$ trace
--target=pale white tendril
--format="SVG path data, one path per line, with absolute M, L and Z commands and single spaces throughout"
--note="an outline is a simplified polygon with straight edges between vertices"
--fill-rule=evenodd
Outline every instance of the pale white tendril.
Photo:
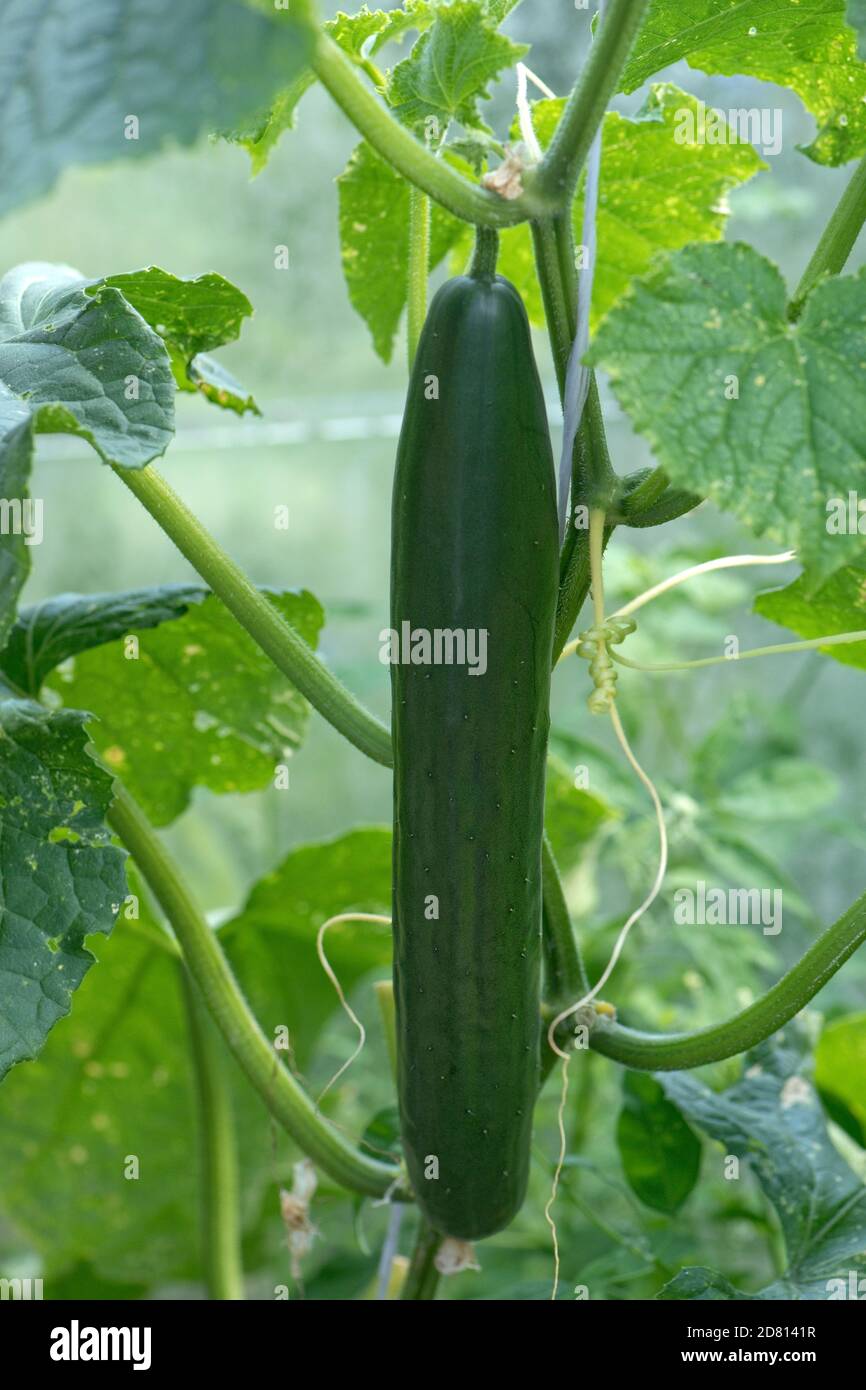
M 699 575 L 723 569 L 738 567 L 782 564 L 792 562 L 796 557 L 795 552 L 790 550 L 783 553 L 767 556 L 746 554 L 727 556 L 700 563 L 678 572 L 648 589 L 617 610 L 612 616 L 618 618 L 629 616 L 647 603 L 677 586 Z
M 554 99 L 554 93 L 524 63 L 518 63 L 516 67 L 517 83 L 517 108 L 522 141 L 527 148 L 533 162 L 540 162 L 543 153 L 534 128 L 531 108 L 528 97 L 527 84 L 529 80 L 549 99 Z
M 570 1057 L 557 1043 L 555 1034 L 561 1023 L 594 1000 L 607 982 L 619 960 L 629 934 L 634 926 L 646 913 L 658 897 L 667 871 L 668 857 L 668 840 L 663 808 L 655 785 L 636 759 L 621 723 L 616 706 L 613 702 L 608 710 L 616 736 L 629 763 L 651 797 L 656 816 L 659 838 L 659 861 L 653 885 L 644 900 L 630 915 L 621 929 L 606 967 L 593 988 L 575 1003 L 559 1013 L 552 1021 L 548 1030 L 548 1042 L 553 1051 L 566 1061 Z
M 321 1102 L 324 1096 L 353 1063 L 363 1049 L 366 1039 L 366 1034 L 363 1024 L 349 1005 L 339 981 L 328 960 L 324 948 L 324 938 L 329 929 L 337 925 L 349 922 L 365 922 L 391 926 L 391 919 L 381 915 L 355 912 L 336 915 L 324 922 L 317 933 L 316 948 L 319 960 L 324 970 L 334 987 L 342 1007 L 358 1031 L 359 1041 L 351 1056 L 343 1063 L 321 1092 L 318 1098 L 317 1104 Z

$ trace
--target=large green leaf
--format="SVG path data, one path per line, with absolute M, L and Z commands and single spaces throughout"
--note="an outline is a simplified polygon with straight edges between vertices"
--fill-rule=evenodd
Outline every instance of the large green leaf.
M 545 795 L 545 828 L 550 839 L 556 860 L 563 872 L 567 872 L 581 860 L 587 843 L 606 820 L 617 818 L 617 811 L 597 794 L 575 786 L 572 772 L 554 753 L 548 756 Z
M 802 1073 L 802 1060 L 795 1046 L 765 1044 L 750 1054 L 744 1076 L 733 1086 L 718 1094 L 689 1073 L 658 1076 L 664 1091 L 688 1120 L 724 1146 L 725 1152 L 747 1163 L 777 1213 L 785 1243 L 789 1267 L 781 1278 L 759 1294 L 763 1298 L 826 1299 L 832 1296 L 834 1280 L 866 1272 L 866 1186 L 841 1157 L 829 1137 L 817 1094 Z
M 276 768 L 300 745 L 306 730 L 309 708 L 305 699 L 291 686 L 215 597 L 209 596 L 179 616 L 185 600 L 166 615 L 177 619 L 143 632 L 133 626 L 121 636 L 75 656 L 46 680 L 47 687 L 68 706 L 89 709 L 99 717 L 90 734 L 103 759 L 120 777 L 154 824 L 166 825 L 184 810 L 196 785 L 217 792 L 252 791 L 273 782 Z M 311 647 L 315 646 L 324 615 L 315 597 L 305 592 L 269 595 L 271 602 Z M 69 614 L 76 637 L 82 633 L 77 596 L 71 596 Z M 156 614 L 164 613 L 165 591 L 157 590 L 153 596 Z M 139 605 L 145 616 L 138 628 L 151 628 L 145 603 Z M 113 624 L 117 615 L 111 599 L 107 622 Z M 137 637 L 137 648 L 127 639 Z
M 377 353 L 387 362 L 391 357 L 400 318 L 406 303 L 408 278 L 409 184 L 364 141 L 354 151 L 338 179 L 340 232 L 342 263 L 352 305 L 369 326 Z M 434 203 L 431 214 L 430 269 L 435 268 L 463 233 L 463 224 Z
M 856 36 L 846 23 L 845 0 L 688 0 L 653 0 L 622 78 L 622 90 L 632 92 L 649 77 L 681 59 L 707 73 L 756 77 L 793 90 L 819 123 L 816 139 L 803 151 L 819 163 L 838 165 L 866 151 L 866 66 L 858 59 Z
M 66 432 L 85 438 L 104 461 L 139 468 L 165 451 L 174 429 L 174 381 L 163 342 L 115 288 L 104 286 L 85 292 L 83 279 L 70 267 L 31 263 L 18 266 L 0 279 L 0 468 L 6 448 L 27 448 L 16 432 L 29 425 L 31 431 Z
M 833 1021 L 826 1026 L 816 1049 L 815 1068 L 815 1082 L 824 1099 L 839 1102 L 859 1125 L 859 1142 L 866 1144 L 866 1087 L 863 1082 L 866 1077 L 866 1012 Z
M 3 42 L 0 48 L 0 214 L 47 190 L 67 166 L 149 155 L 171 140 L 188 145 L 207 132 L 239 123 L 264 106 L 303 67 L 312 48 L 313 34 L 285 12 L 256 13 L 238 0 L 98 0 L 72 6 L 66 0 L 8 0 L 3 8 Z
M 175 960 L 136 934 L 136 924 L 123 916 L 76 999 L 73 1014 L 50 1038 L 37 1067 L 17 1068 L 0 1089 L 0 1206 L 8 1219 L 37 1248 L 47 1263 L 46 1298 L 54 1295 L 54 1276 L 86 1260 L 102 1278 L 152 1284 L 200 1273 L 198 1217 L 201 1194 L 190 1052 Z M 219 933 L 227 954 L 269 1037 L 284 1025 L 304 1060 L 323 1022 L 340 1006 L 315 954 L 315 932 L 324 918 L 353 905 L 386 910 L 390 894 L 390 833 L 361 829 L 325 845 L 307 846 L 292 852 L 277 871 L 254 890 L 243 913 Z M 246 1271 L 253 1274 L 280 1247 L 277 1266 L 288 1283 L 288 1259 L 276 1200 L 262 1207 L 269 1183 L 284 1174 L 291 1151 L 255 1093 L 227 1056 L 240 1156 Z M 362 972 L 388 960 L 388 930 L 360 925 L 333 932 L 326 947 L 345 987 Z M 138 1158 L 138 1178 L 127 1178 L 129 1157 Z M 275 1051 L 275 1065 L 293 1063 L 285 1051 Z
M 42 538 L 41 533 L 44 527 L 44 514 L 40 500 L 30 498 L 28 487 L 32 457 L 32 432 L 28 422 L 9 435 L 0 451 L 0 652 L 3 647 L 15 618 L 18 598 L 30 571 L 30 548 Z
M 638 282 L 603 323 L 586 360 L 609 371 L 619 399 L 671 478 L 733 512 L 756 533 L 796 547 L 818 582 L 863 550 L 858 535 L 829 535 L 825 526 L 827 498 L 846 493 L 862 477 L 866 446 L 866 402 L 860 365 L 866 357 L 866 273 L 824 281 L 809 298 L 796 326 L 787 320 L 785 285 L 776 267 L 747 245 L 685 247 Z
M 174 585 L 159 588 L 91 595 L 63 594 L 21 610 L 10 633 L 7 646 L 0 656 L 0 669 L 18 688 L 34 698 L 38 697 L 45 678 L 68 658 L 117 638 L 183 616 L 191 604 L 201 602 L 209 591 L 198 585 Z
M 281 1025 L 289 1028 L 292 1057 L 301 1068 L 309 1063 L 314 1042 L 325 1020 L 340 1007 L 334 988 L 319 964 L 315 946 L 317 930 L 327 918 L 344 912 L 359 911 L 390 915 L 391 894 L 391 832 L 381 828 L 358 829 L 328 843 L 302 846 L 292 851 L 280 866 L 256 885 L 240 913 L 222 928 L 220 935 L 263 1029 L 271 1038 Z M 325 938 L 326 955 L 347 994 L 360 977 L 379 966 L 387 975 L 391 957 L 390 929 L 367 923 L 346 923 L 332 929 Z
M 388 43 L 401 40 L 408 32 L 425 30 L 434 21 L 436 0 L 405 0 L 403 5 L 391 10 L 371 10 L 365 4 L 353 15 L 340 11 L 324 25 L 325 30 L 353 61 L 365 67 L 371 76 L 370 63 L 362 51 L 368 49 L 373 56 Z M 246 147 L 250 156 L 254 175 L 258 174 L 265 166 L 282 134 L 294 127 L 299 101 L 317 80 L 311 69 L 305 69 L 278 96 L 265 116 L 248 127 L 235 130 L 227 137 Z
M 221 275 L 209 273 L 193 278 L 181 278 L 154 266 L 141 270 L 109 276 L 88 286 L 88 293 L 95 293 L 103 284 L 116 288 L 164 341 L 169 351 L 178 389 L 190 392 L 200 391 L 211 402 L 241 414 L 248 410 L 258 411 L 251 397 L 225 370 L 205 354 L 238 338 L 244 319 L 253 313 L 252 305 L 243 293 Z
M 0 1078 L 16 1063 L 36 1056 L 55 1023 L 70 1011 L 72 997 L 94 960 L 84 943 L 89 933 L 110 933 L 125 896 L 123 854 L 112 846 L 104 821 L 111 798 L 111 779 L 87 754 L 86 716 L 78 711 L 48 711 L 30 700 L 11 697 L 0 686 Z
M 675 1105 L 667 1098 L 661 1086 L 652 1076 L 626 1070 L 623 1081 L 623 1106 L 617 1123 L 617 1143 L 626 1178 L 632 1189 L 645 1205 L 668 1214 L 676 1212 L 689 1196 L 697 1181 L 700 1167 L 701 1145 Z
M 754 605 L 755 611 L 764 617 L 788 628 L 807 639 L 847 632 L 866 631 L 866 558 L 853 562 L 836 571 L 825 583 L 818 585 L 805 573 L 785 588 L 770 591 L 757 595 Z M 866 642 L 824 647 L 824 653 L 844 664 L 866 670 Z
M 727 195 L 765 166 L 750 144 L 737 142 L 732 133 L 729 142 L 710 145 L 679 138 L 684 113 L 696 113 L 697 99 L 668 83 L 652 88 L 642 109 L 634 119 L 609 111 L 603 122 L 601 174 L 597 217 L 598 248 L 590 323 L 593 329 L 624 293 L 634 277 L 646 271 L 657 252 L 676 250 L 691 242 L 721 240 L 728 214 Z M 529 229 L 523 225 L 501 232 L 499 270 L 519 288 L 531 321 L 541 328 L 545 321 Z M 548 146 L 566 102 L 561 98 L 533 103 L 533 121 L 542 149 Z M 572 213 L 576 242 L 582 242 L 584 208 L 582 183 Z M 460 254 L 468 254 L 469 241 L 464 231 L 459 244 Z
M 481 0 L 454 0 L 451 4 L 438 8 L 433 25 L 422 34 L 409 56 L 394 68 L 388 87 L 388 98 L 398 118 L 411 126 L 435 118 L 442 136 L 452 119 L 470 127 L 481 123 L 477 108 L 478 100 L 489 98 L 488 84 L 505 68 L 512 66 L 528 49 L 497 32 L 494 21 Z

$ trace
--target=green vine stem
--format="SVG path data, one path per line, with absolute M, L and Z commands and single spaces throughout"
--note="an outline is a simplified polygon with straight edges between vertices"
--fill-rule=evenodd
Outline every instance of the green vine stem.
M 609 0 L 580 77 L 569 99 L 549 148 L 530 185 L 532 196 L 557 210 L 567 208 L 571 203 L 584 162 L 610 99 L 616 92 L 620 77 L 650 0 Z
M 495 277 L 499 248 L 499 235 L 495 230 L 481 227 L 477 227 L 475 241 L 469 273 L 472 277 L 479 279 L 486 279 Z
M 575 937 L 552 847 L 545 832 L 542 843 L 543 936 L 545 963 L 545 998 L 553 1000 L 580 995 L 590 989 L 579 947 Z
M 430 252 L 431 212 L 429 197 L 414 186 L 409 186 L 409 268 L 407 294 L 408 359 L 411 371 L 426 316 Z
M 435 1265 L 435 1257 L 444 1238 L 430 1227 L 422 1217 L 409 1267 L 400 1295 L 400 1300 L 434 1300 L 440 1276 Z
M 866 219 L 866 156 L 857 166 L 828 222 L 816 248 L 803 274 L 789 307 L 789 317 L 794 321 L 800 316 L 807 297 L 823 277 L 836 275 L 843 269 Z
M 244 1299 L 241 1245 L 239 1180 L 234 1122 L 221 1045 L 208 1015 L 185 968 L 179 968 L 188 1026 L 197 1104 L 200 1157 L 200 1201 L 203 1266 L 209 1297 L 214 1300 L 235 1301 Z
M 357 748 L 382 766 L 391 766 L 391 740 L 388 728 L 373 716 L 330 671 L 221 547 L 152 465 L 142 470 L 113 469 L 268 657 L 324 717 Z
M 256 1021 L 215 936 L 201 914 L 164 845 L 137 804 L 120 784 L 115 782 L 115 798 L 107 819 L 129 852 L 177 936 L 188 969 L 223 1038 L 249 1080 L 262 1097 L 268 1109 L 302 1150 L 340 1185 L 365 1195 L 382 1196 L 400 1180 L 400 1169 L 358 1152 L 320 1113 L 278 1056 Z
M 757 1001 L 725 1022 L 690 1033 L 657 1036 L 604 1021 L 590 1032 L 590 1046 L 600 1053 L 630 1068 L 641 1070 L 676 1070 L 689 1069 L 720 1061 L 748 1050 L 778 1031 L 807 1005 L 866 939 L 866 897 L 865 893 L 811 945 L 798 962 Z
M 320 33 L 311 61 L 314 73 L 357 130 L 382 157 L 417 188 L 458 217 L 473 224 L 495 227 L 511 226 L 527 220 L 538 208 L 532 195 L 528 193 L 509 201 L 470 182 L 445 162 L 440 160 L 395 119 L 373 91 L 364 84 L 355 67 L 329 35 Z

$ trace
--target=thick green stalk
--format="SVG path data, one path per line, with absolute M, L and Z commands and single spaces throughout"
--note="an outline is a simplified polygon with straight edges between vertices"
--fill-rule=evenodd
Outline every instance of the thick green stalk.
M 806 1006 L 866 939 L 866 897 L 864 893 L 839 920 L 822 934 L 788 972 L 757 1001 L 727 1021 L 689 1034 L 655 1035 L 626 1028 L 616 1024 L 601 1023 L 589 1036 L 592 1049 L 630 1068 L 644 1070 L 677 1070 L 694 1068 L 745 1052 L 775 1033 Z
M 152 465 L 140 470 L 115 468 L 114 470 L 258 645 L 319 712 L 358 749 L 383 766 L 391 766 L 391 742 L 389 729 L 366 710 L 332 673 L 226 553 Z
M 241 1246 L 239 1180 L 234 1122 L 229 1089 L 224 1070 L 224 1056 L 212 1023 L 186 969 L 179 966 L 189 1032 L 198 1115 L 200 1162 L 199 1180 L 203 1266 L 209 1297 L 214 1300 L 238 1301 L 244 1298 Z
M 650 0 L 609 0 L 579 79 L 570 97 L 548 150 L 532 181 L 531 195 L 558 210 L 569 208 L 579 176 L 610 99 L 616 92 L 621 74 Z
M 435 1257 L 443 1240 L 442 1235 L 430 1228 L 422 1217 L 409 1267 L 400 1295 L 400 1300 L 434 1300 L 440 1276 L 435 1266 Z
M 431 208 L 428 196 L 413 186 L 409 191 L 409 263 L 407 309 L 408 356 L 410 371 L 414 362 L 427 311 L 427 297 L 430 251 Z
M 311 62 L 314 72 L 347 117 L 378 154 L 415 186 L 458 217 L 473 224 L 497 227 L 514 225 L 528 219 L 537 208 L 530 193 L 513 200 L 506 200 L 470 182 L 429 150 L 405 126 L 400 124 L 380 100 L 362 81 L 356 68 L 332 39 L 323 33 L 318 40 Z
M 542 844 L 543 926 L 545 966 L 544 997 L 550 1000 L 566 998 L 590 990 L 578 944 L 575 937 L 563 891 L 558 869 L 548 837 L 545 832 Z
M 789 318 L 794 319 L 799 317 L 807 297 L 823 277 L 839 274 L 846 263 L 866 219 L 866 155 L 855 170 L 830 218 L 798 285 L 789 308 Z
M 492 229 L 479 227 L 476 232 L 472 258 L 468 274 L 476 278 L 492 277 L 495 275 L 499 249 L 499 237 L 498 232 Z
M 576 301 L 572 304 L 568 284 L 564 279 L 560 263 L 560 246 L 557 231 L 557 219 L 549 218 L 532 222 L 531 228 L 536 266 L 560 398 L 564 397 L 567 366 L 574 337 Z
M 358 1152 L 322 1115 L 279 1058 L 257 1023 L 214 934 L 202 916 L 165 847 L 143 813 L 121 785 L 115 783 L 115 799 L 109 813 L 109 822 L 131 855 L 166 916 L 180 944 L 185 963 L 224 1040 L 268 1108 L 304 1152 L 340 1185 L 366 1195 L 383 1196 L 399 1178 L 399 1169 Z

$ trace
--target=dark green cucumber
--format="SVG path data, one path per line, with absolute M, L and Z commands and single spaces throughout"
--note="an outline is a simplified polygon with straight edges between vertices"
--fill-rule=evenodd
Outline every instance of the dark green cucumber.
M 523 1202 L 527 1183 L 533 1107 L 538 1084 L 542 829 L 551 658 L 557 588 L 558 550 L 554 469 L 545 410 L 523 304 L 513 285 L 488 273 L 451 279 L 434 297 L 418 348 L 399 446 L 393 496 L 391 602 L 394 765 L 394 967 L 402 1138 L 411 1181 L 422 1212 L 438 1231 L 468 1240 L 488 1235 L 507 1225 Z M 436 632 L 478 634 L 462 665 L 459 645 L 433 645 Z M 482 671 L 480 631 L 486 632 L 486 670 Z M 431 649 L 425 654 L 422 633 L 431 634 Z M 419 665 L 405 662 L 414 649 Z

